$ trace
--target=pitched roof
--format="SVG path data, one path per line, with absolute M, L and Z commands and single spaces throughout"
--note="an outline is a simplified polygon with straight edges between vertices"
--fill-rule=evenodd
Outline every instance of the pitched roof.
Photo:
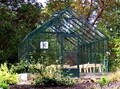
M 74 11 L 74 10 L 69 7 L 64 10 L 60 11 L 56 13 L 45 23 L 41 26 L 36 29 L 28 34 L 24 39 L 23 41 L 29 37 L 31 38 L 38 34 L 39 33 L 45 32 L 50 32 L 58 34 L 72 34 L 77 35 L 80 39 L 80 44 L 89 44 L 97 41 L 98 40 L 102 40 L 107 38 L 107 36 L 106 36 L 100 31 L 96 28 L 91 25 L 86 21 L 84 17 L 79 14 L 75 12 Z M 49 31 L 48 30 L 49 28 Z

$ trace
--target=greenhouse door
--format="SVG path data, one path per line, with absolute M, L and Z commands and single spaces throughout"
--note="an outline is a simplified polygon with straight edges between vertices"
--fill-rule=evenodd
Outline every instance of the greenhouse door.
M 78 60 L 79 56 L 78 53 L 79 55 L 79 41 L 78 36 L 70 34 L 68 35 L 64 34 L 66 35 L 61 35 L 61 64 L 63 69 L 63 73 L 66 74 L 67 73 L 72 74 L 71 77 L 79 77 L 79 58 Z

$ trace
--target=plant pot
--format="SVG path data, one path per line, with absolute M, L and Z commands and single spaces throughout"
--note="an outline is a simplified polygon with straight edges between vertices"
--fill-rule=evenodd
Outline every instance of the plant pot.
M 20 73 L 19 76 L 19 80 L 22 81 L 27 81 L 28 79 L 28 73 Z

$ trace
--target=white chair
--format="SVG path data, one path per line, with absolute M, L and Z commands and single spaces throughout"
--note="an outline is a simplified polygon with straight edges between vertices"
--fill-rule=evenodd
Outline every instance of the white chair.
M 84 69 L 84 73 L 86 73 L 91 72 L 89 73 L 95 72 L 95 68 L 98 68 L 98 70 L 101 74 L 102 70 L 102 65 L 100 64 L 93 64 L 95 63 L 89 64 L 90 63 L 86 64 L 83 64 L 83 67 L 82 68 Z
M 83 64 L 84 73 L 88 73 L 89 72 L 88 69 L 88 64 Z
M 98 68 L 100 73 L 102 72 L 102 64 L 96 64 L 96 68 Z

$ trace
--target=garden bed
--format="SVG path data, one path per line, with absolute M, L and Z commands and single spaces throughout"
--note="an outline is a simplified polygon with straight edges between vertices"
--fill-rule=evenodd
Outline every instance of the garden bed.
M 100 86 L 102 85 L 98 83 L 92 83 L 88 82 L 84 83 L 79 83 L 73 86 L 42 86 L 28 85 L 10 85 L 10 88 L 8 89 L 120 89 L 120 82 L 116 82 L 118 81 L 114 82 L 111 82 L 108 84 L 104 86 Z
M 10 85 L 10 89 L 86 89 L 86 87 L 92 85 L 89 83 L 82 83 L 72 86 L 41 86 L 27 85 Z

